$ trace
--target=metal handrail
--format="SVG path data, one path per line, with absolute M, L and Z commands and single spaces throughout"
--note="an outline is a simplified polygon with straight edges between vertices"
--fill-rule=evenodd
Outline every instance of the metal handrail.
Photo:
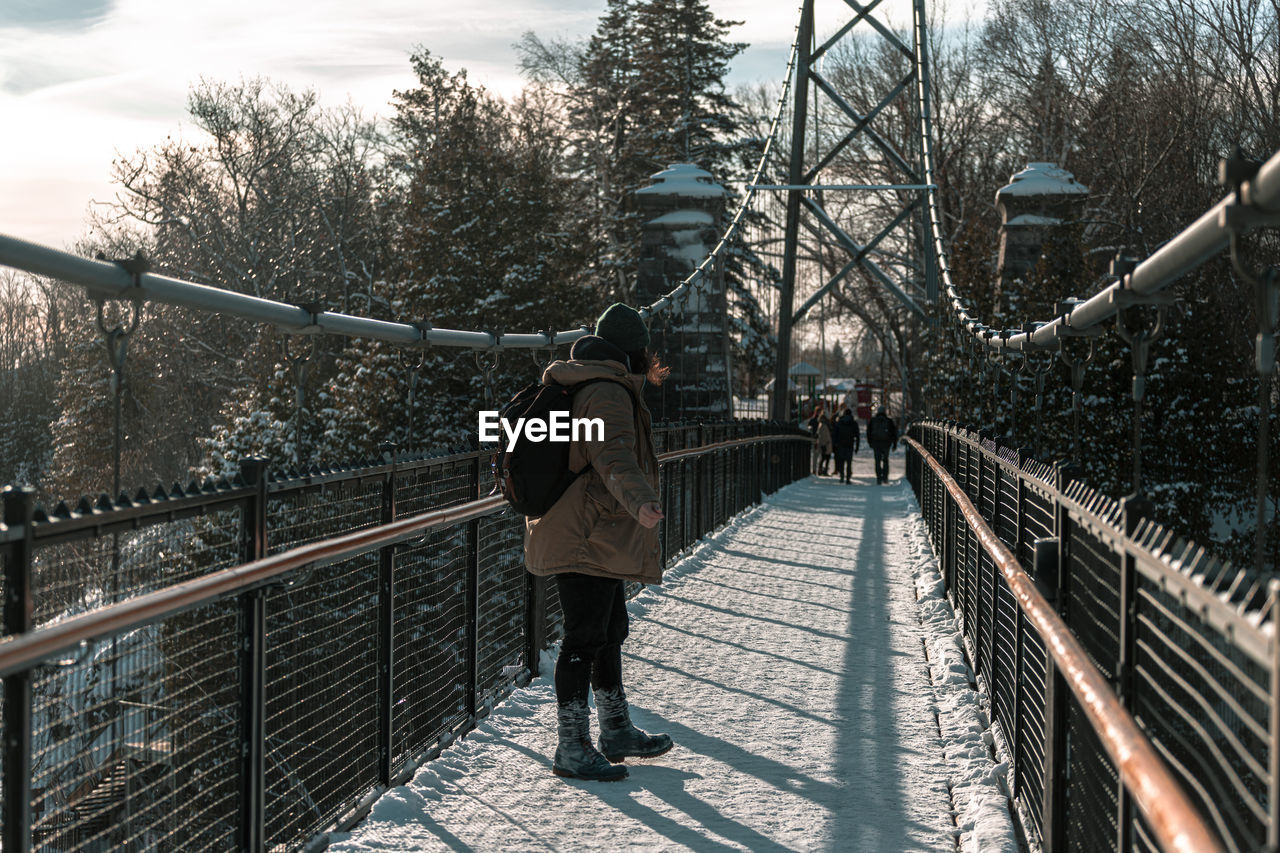
M 64 620 L 53 625 L 0 640 L 0 679 L 42 662 L 74 651 L 91 640 L 123 633 L 201 605 L 273 583 L 282 576 L 309 566 L 323 566 L 419 537 L 435 529 L 459 524 L 499 512 L 507 505 L 505 499 L 495 494 L 456 506 L 435 510 L 323 541 L 302 546 L 232 568 L 225 569 Z M 807 434 L 759 436 L 728 440 L 658 455 L 659 464 L 690 458 L 748 444 L 782 441 L 811 441 Z
M 1224 849 L 1148 739 L 1111 689 L 1105 677 L 1096 669 L 1081 644 L 984 519 L 945 467 L 914 438 L 904 438 L 937 475 L 981 544 L 1003 576 L 1022 613 L 1038 631 L 1066 683 L 1075 696 L 1139 810 L 1164 853 L 1224 853 Z

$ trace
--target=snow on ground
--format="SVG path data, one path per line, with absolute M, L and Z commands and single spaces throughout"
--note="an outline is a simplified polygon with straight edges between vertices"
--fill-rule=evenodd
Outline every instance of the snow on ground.
M 614 783 L 563 780 L 549 772 L 555 745 L 555 705 L 547 659 L 543 677 L 515 693 L 471 733 L 376 803 L 370 816 L 352 832 L 332 835 L 333 851 L 515 850 L 520 851 L 893 851 L 1017 850 L 1003 792 L 1003 770 L 990 760 L 983 707 L 969 686 L 969 675 L 913 497 L 901 476 L 901 454 L 895 454 L 891 485 L 876 486 L 866 450 L 855 461 L 855 483 L 844 486 L 833 478 L 812 478 L 785 488 L 705 542 L 630 604 L 631 635 L 624 647 L 625 678 L 635 723 L 648 730 L 670 732 L 677 746 L 660 759 L 630 762 L 630 778 Z

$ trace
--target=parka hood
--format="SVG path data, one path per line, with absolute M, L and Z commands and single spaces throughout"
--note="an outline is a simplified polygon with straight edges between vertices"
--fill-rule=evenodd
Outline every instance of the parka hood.
M 631 385 L 638 395 L 643 386 L 644 379 L 642 375 L 632 374 L 627 370 L 625 353 L 603 339 L 593 336 L 587 336 L 574 343 L 570 359 L 552 362 L 544 371 L 542 378 L 543 384 L 573 385 L 590 379 L 607 378 Z

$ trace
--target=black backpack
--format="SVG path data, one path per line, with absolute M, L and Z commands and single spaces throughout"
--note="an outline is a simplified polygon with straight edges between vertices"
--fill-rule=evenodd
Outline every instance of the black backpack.
M 891 440 L 892 436 L 892 426 L 887 417 L 877 416 L 872 419 L 868 428 L 867 435 L 868 441 L 874 440 L 878 442 L 882 441 L 887 442 Z
M 528 442 L 520 434 L 509 452 L 506 447 L 506 435 L 504 431 L 500 448 L 493 456 L 492 467 L 498 490 L 516 512 L 535 519 L 547 513 L 570 486 L 586 469 L 576 472 L 569 469 L 570 442 Z M 521 390 L 500 411 L 500 416 L 513 424 L 520 418 L 535 418 L 549 422 L 552 411 L 570 412 L 575 393 L 589 384 L 611 380 L 601 377 L 569 386 L 553 384 L 534 383 Z

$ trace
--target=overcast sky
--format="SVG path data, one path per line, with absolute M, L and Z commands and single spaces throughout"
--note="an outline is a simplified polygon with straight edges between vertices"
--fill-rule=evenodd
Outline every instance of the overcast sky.
M 529 29 L 546 38 L 587 36 L 604 8 L 603 0 L 218 0 L 0 0 L 0 203 L 0 233 L 64 248 L 83 235 L 90 201 L 111 200 L 110 167 L 113 157 L 156 144 L 182 126 L 188 86 L 200 77 L 225 80 L 262 75 L 299 89 L 313 87 L 324 103 L 356 102 L 369 114 L 386 115 L 392 90 L 411 87 L 408 58 L 415 45 L 423 45 L 452 68 L 467 67 L 470 78 L 506 95 L 520 89 L 513 44 Z M 752 45 L 734 64 L 730 85 L 780 77 L 797 19 L 798 0 L 709 0 L 718 16 L 746 22 L 732 36 Z M 819 19 L 850 13 L 846 4 L 819 0 Z

